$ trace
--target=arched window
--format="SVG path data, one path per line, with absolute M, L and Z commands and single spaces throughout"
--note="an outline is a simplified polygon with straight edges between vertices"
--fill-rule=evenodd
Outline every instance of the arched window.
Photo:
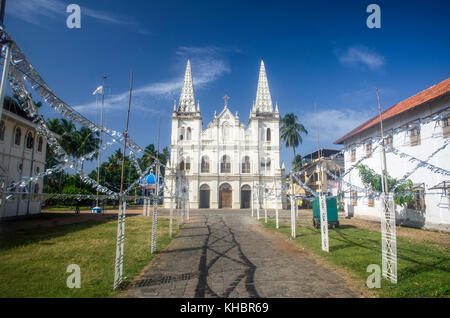
M 43 136 L 39 137 L 38 142 L 38 147 L 37 151 L 40 152 L 42 152 L 43 144 L 43 137 L 41 137 Z
M 191 140 L 191 132 L 192 132 L 190 127 L 188 127 L 187 130 L 186 136 L 186 140 Z
M 271 167 L 271 159 L 269 158 L 261 158 L 261 171 L 269 171 Z
M 39 193 L 39 184 L 36 183 L 34 186 L 34 192 L 35 194 Z
M 27 134 L 26 141 L 26 145 L 27 149 L 31 149 L 33 148 L 34 140 L 31 132 L 28 132 Z
M 209 157 L 207 156 L 203 156 L 201 162 L 201 172 L 204 173 L 208 173 L 210 172 L 210 168 Z
M 15 131 L 15 145 L 20 146 L 21 142 L 21 130 L 18 126 Z
M 249 156 L 245 156 L 243 159 L 242 166 L 242 173 L 250 173 L 250 160 Z
M 185 166 L 185 170 L 188 171 L 189 171 L 191 166 L 190 157 L 186 157 Z
M 222 157 L 221 166 L 221 173 L 230 173 L 231 171 L 231 161 L 229 156 L 225 155 Z
M 1 121 L 0 124 L 0 140 L 3 141 L 5 137 L 5 125 L 4 121 Z
M 185 129 L 183 126 L 180 130 L 179 140 L 184 140 L 185 130 Z
M 266 141 L 270 142 L 271 140 L 271 129 L 269 128 L 267 128 L 266 139 Z

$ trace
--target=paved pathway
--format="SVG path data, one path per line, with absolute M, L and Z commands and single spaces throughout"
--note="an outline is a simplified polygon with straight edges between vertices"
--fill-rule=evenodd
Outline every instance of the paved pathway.
M 233 211 L 229 210 L 213 211 L 191 211 L 191 220 L 184 228 L 165 251 L 156 258 L 150 268 L 143 273 L 127 294 L 128 297 L 246 297 L 353 297 L 358 294 L 349 288 L 343 279 L 334 272 L 319 265 L 308 255 L 276 235 L 262 228 L 250 215 L 250 211 Z

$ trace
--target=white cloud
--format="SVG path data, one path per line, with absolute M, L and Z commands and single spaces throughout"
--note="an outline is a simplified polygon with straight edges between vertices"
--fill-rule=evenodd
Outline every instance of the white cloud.
M 232 71 L 223 55 L 229 50 L 213 46 L 207 47 L 179 47 L 175 54 L 175 62 L 170 68 L 174 70 L 178 75 L 166 81 L 151 83 L 134 89 L 132 101 L 133 108 L 146 112 L 157 113 L 161 111 L 150 105 L 157 99 L 164 99 L 166 104 L 170 99 L 178 99 L 178 95 L 181 90 L 187 58 L 191 59 L 195 93 L 196 93 L 225 74 Z M 127 106 L 129 95 L 129 91 L 124 92 L 110 96 L 105 103 L 105 109 L 114 110 L 123 109 Z M 91 114 L 96 112 L 96 101 L 85 104 L 76 106 L 75 109 L 82 113 Z M 173 106 L 168 103 L 168 107 Z
M 66 3 L 61 0 L 15 0 L 8 3 L 8 14 L 9 14 L 22 20 L 37 25 L 44 26 L 49 19 L 54 19 L 69 15 L 66 12 L 66 8 L 69 2 Z M 128 25 L 135 27 L 141 33 L 149 33 L 133 21 L 123 17 L 100 11 L 91 9 L 81 5 L 81 11 L 82 17 L 85 16 L 98 20 L 105 23 Z
M 362 110 L 344 109 L 325 109 L 317 112 L 317 117 L 319 125 L 319 134 L 321 147 L 329 147 L 334 148 L 337 146 L 332 143 L 367 120 L 371 118 L 375 114 L 371 111 L 367 109 Z M 308 118 L 311 120 L 304 120 L 305 126 L 309 133 L 304 139 L 308 142 L 316 142 L 316 132 L 315 115 L 313 111 L 305 114 L 304 118 Z
M 385 58 L 374 51 L 364 46 L 359 45 L 355 45 L 345 49 L 347 50 L 336 49 L 335 52 L 339 61 L 344 65 L 354 66 L 359 67 L 368 68 L 371 70 L 379 69 L 385 65 Z

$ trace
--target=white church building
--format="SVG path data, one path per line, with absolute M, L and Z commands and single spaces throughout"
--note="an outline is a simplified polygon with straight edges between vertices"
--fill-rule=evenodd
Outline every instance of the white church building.
M 273 193 L 281 193 L 282 183 L 285 179 L 285 167 L 280 161 L 280 143 L 279 132 L 280 116 L 277 104 L 274 110 L 264 63 L 261 62 L 256 98 L 251 108 L 247 126 L 241 123 L 237 111 L 233 115 L 232 108 L 228 103 L 228 96 L 224 97 L 225 103 L 220 113 L 215 112 L 213 121 L 209 123 L 204 128 L 199 103 L 195 100 L 190 61 L 188 59 L 184 81 L 178 105 L 174 105 L 172 119 L 170 167 L 175 168 L 176 174 L 166 170 L 166 183 L 172 194 L 180 179 L 187 185 L 187 192 L 190 209 L 204 208 L 209 209 L 232 209 L 251 208 L 255 197 L 253 193 L 255 188 Z M 282 200 L 280 196 L 266 202 L 260 201 L 260 205 L 267 204 L 268 208 L 282 208 Z M 165 208 L 170 208 L 170 198 L 166 190 L 164 204 Z

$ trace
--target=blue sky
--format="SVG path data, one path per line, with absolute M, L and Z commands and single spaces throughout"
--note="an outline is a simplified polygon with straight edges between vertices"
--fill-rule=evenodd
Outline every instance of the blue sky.
M 310 132 L 296 152 L 306 154 L 316 150 L 314 103 L 317 103 L 321 146 L 337 148 L 332 142 L 377 113 L 375 86 L 380 86 L 382 108 L 386 108 L 450 76 L 450 1 L 197 1 L 41 0 L 8 0 L 5 24 L 10 33 L 46 81 L 61 98 L 92 120 L 96 120 L 96 101 L 92 93 L 101 82 L 104 73 L 108 74 L 107 85 L 111 87 L 107 102 L 106 123 L 110 128 L 124 131 L 130 71 L 134 70 L 135 86 L 129 133 L 141 146 L 156 142 L 158 117 L 161 118 L 161 146 L 167 146 L 170 141 L 170 117 L 174 100 L 179 98 L 187 57 L 191 58 L 196 98 L 200 100 L 204 128 L 212 118 L 215 110 L 221 112 L 224 94 L 230 95 L 229 107 L 246 125 L 252 102 L 255 98 L 260 58 L 264 58 L 273 100 L 278 103 L 281 115 L 293 111 Z M 72 2 L 81 6 L 81 29 L 67 29 L 66 24 L 66 6 Z M 381 7 L 381 29 L 368 29 L 366 7 L 375 2 Z M 283 148 L 282 161 L 289 162 L 289 153 Z M 49 111 L 44 114 L 50 118 L 56 115 Z

